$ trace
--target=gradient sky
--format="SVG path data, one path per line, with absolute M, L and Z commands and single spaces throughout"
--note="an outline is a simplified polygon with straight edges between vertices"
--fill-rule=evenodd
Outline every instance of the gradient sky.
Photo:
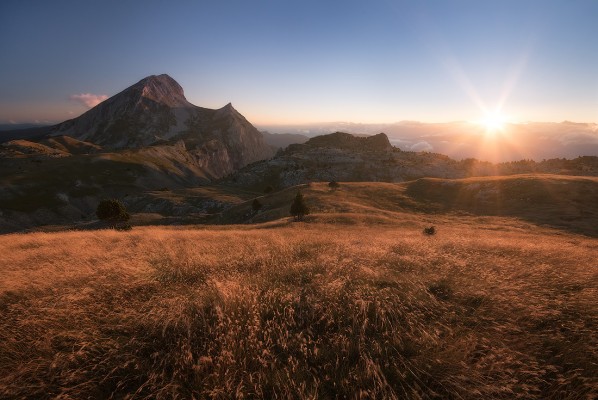
M 328 121 L 381 122 L 412 120 L 431 122 L 479 119 L 486 109 L 501 107 L 501 113 L 516 120 L 598 122 L 598 1 L 551 0 L 481 1 L 322 1 L 258 0 L 246 1 L 62 1 L 1 0 L 0 5 L 0 122 L 61 121 L 81 114 L 94 96 L 111 96 L 150 74 L 168 73 L 183 86 L 188 100 L 197 105 L 216 109 L 230 102 L 254 124 Z

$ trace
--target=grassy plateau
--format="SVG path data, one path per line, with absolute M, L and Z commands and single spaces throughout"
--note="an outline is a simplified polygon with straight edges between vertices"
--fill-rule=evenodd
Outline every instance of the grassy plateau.
M 108 230 L 0 235 L 0 398 L 57 399 L 221 399 L 238 398 L 311 399 L 595 399 L 598 394 L 598 238 L 538 223 L 529 210 L 520 219 L 510 211 L 498 215 L 458 214 L 414 209 L 405 199 L 433 189 L 421 186 L 393 191 L 391 184 L 341 184 L 341 189 L 329 193 L 322 182 L 303 189 L 314 211 L 305 222 L 294 223 L 287 217 L 257 224 L 200 227 L 137 227 L 127 232 Z M 263 214 L 276 212 L 274 196 L 265 197 Z M 423 235 L 423 227 L 436 225 L 436 235 Z M 295 191 L 283 192 L 285 209 Z M 230 214 L 246 212 L 241 205 Z

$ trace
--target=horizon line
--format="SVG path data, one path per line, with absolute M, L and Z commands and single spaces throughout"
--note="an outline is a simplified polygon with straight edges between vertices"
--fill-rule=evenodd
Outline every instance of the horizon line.
M 279 126 L 283 127 L 294 126 L 298 127 L 303 126 L 319 125 L 340 124 L 367 125 L 385 125 L 408 124 L 426 124 L 431 125 L 435 124 L 476 123 L 476 121 L 462 119 L 458 120 L 438 121 L 428 121 L 405 119 L 397 121 L 387 122 L 360 122 L 344 120 L 315 121 L 311 122 L 252 122 L 249 118 L 245 118 L 253 125 L 272 126 Z M 555 124 L 593 124 L 597 126 L 598 122 L 592 121 L 575 121 L 566 119 L 559 121 L 535 120 L 513 121 L 504 122 L 505 124 L 512 125 L 521 125 L 538 123 Z M 22 121 L 8 120 L 0 121 L 0 125 L 33 125 L 48 126 L 60 123 L 80 117 L 79 116 L 62 120 L 50 121 L 52 120 L 44 120 Z

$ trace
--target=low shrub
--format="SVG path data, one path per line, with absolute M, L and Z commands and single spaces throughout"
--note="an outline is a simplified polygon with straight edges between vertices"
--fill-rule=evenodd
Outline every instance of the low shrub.
M 432 235 L 436 234 L 436 228 L 433 226 L 429 227 L 427 227 L 423 229 L 423 233 L 427 235 Z

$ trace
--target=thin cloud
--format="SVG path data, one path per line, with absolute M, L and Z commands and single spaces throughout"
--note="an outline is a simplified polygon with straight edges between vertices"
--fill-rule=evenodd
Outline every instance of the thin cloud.
M 81 94 L 75 94 L 70 96 L 70 99 L 76 101 L 89 108 L 91 108 L 95 106 L 108 98 L 108 96 L 104 95 L 99 95 L 88 93 L 83 93 Z

